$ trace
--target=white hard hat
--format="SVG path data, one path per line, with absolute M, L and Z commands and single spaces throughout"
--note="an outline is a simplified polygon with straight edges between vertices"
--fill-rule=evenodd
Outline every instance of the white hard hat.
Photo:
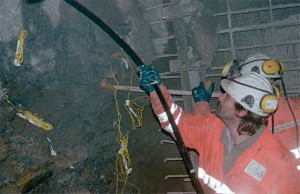
M 281 76 L 281 74 L 284 70 L 283 64 L 277 60 L 271 60 L 269 56 L 266 55 L 261 53 L 256 53 L 258 54 L 250 55 L 241 65 L 240 74 L 241 72 L 241 74 L 252 71 L 258 73 L 266 78 L 280 78 Z
M 232 80 L 226 79 L 221 80 L 221 85 L 224 90 L 240 104 L 246 109 L 252 112 L 262 116 L 267 116 L 273 112 L 277 110 L 278 100 L 277 96 L 273 95 L 273 89 L 271 85 L 267 79 L 260 75 L 256 73 L 252 72 L 246 72 L 240 76 L 236 77 Z

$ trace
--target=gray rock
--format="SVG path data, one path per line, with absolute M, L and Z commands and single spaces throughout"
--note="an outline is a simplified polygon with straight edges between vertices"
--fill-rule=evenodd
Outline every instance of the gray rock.
M 7 145 L 6 144 L 4 139 L 0 137 L 0 161 L 5 160 L 8 156 L 8 151 L 9 149 Z

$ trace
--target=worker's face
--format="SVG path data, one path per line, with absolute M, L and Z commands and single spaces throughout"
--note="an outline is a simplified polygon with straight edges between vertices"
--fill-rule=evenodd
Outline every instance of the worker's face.
M 230 120 L 234 118 L 236 114 L 235 104 L 235 100 L 228 94 L 225 91 L 225 93 L 218 97 L 219 102 L 216 110 L 216 114 L 220 119 L 224 121 L 226 120 Z

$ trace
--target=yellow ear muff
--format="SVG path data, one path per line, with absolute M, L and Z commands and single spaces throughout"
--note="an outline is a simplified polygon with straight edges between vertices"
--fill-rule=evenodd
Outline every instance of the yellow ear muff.
M 278 107 L 278 103 L 279 97 L 280 96 L 279 89 L 275 86 L 273 86 L 274 91 L 275 95 L 269 94 L 264 96 L 261 101 L 260 103 L 260 107 L 264 112 L 268 113 L 272 113 L 276 111 Z
M 277 60 L 268 60 L 262 64 L 262 70 L 265 74 L 269 75 L 273 75 L 279 72 L 283 72 L 284 71 L 284 67 L 282 63 Z
M 221 73 L 222 78 L 223 77 L 227 77 L 228 74 L 230 70 L 233 65 L 233 60 L 230 60 L 230 61 L 226 63 Z

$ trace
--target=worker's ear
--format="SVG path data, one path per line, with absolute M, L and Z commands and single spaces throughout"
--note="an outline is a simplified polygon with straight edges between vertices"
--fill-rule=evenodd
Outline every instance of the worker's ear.
M 236 110 L 236 116 L 240 118 L 244 117 L 246 114 L 247 116 L 248 110 L 244 108 L 241 110 Z

